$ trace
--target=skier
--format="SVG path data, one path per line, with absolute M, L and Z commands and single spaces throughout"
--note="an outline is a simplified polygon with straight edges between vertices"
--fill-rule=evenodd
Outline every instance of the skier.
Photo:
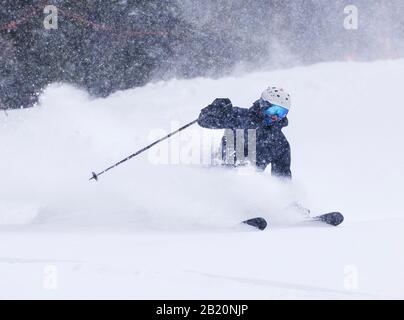
M 226 129 L 232 131 L 241 130 L 244 135 L 244 143 L 249 140 L 247 135 L 253 132 L 255 145 L 255 164 L 259 170 L 265 170 L 270 163 L 273 175 L 287 180 L 291 179 L 291 155 L 290 146 L 281 129 L 288 125 L 287 115 L 291 106 L 291 96 L 281 88 L 269 87 L 262 94 L 260 99 L 253 103 L 250 109 L 233 107 L 231 101 L 226 98 L 215 99 L 212 104 L 202 109 L 198 118 L 175 131 L 145 147 L 133 154 L 111 166 L 98 174 L 93 172 L 90 180 L 98 181 L 99 176 L 140 154 L 160 142 L 165 140 L 196 123 L 205 128 L 216 129 Z M 309 221 L 320 221 L 330 225 L 337 226 L 343 222 L 344 218 L 340 212 L 332 212 L 312 217 L 309 209 L 303 207 L 298 201 L 294 201 L 284 209 L 289 210 L 295 210 L 304 216 Z M 224 157 L 236 159 L 240 154 L 238 149 L 229 153 L 226 149 L 227 145 L 237 146 L 237 139 L 240 139 L 240 135 L 230 135 L 235 141 L 228 140 L 230 136 L 225 134 L 222 140 L 222 153 Z M 267 226 L 266 218 L 256 217 L 242 222 L 263 231 Z M 240 157 L 246 156 L 251 149 L 245 143 Z
M 256 146 L 255 163 L 258 169 L 263 171 L 271 163 L 271 172 L 273 176 L 289 179 L 291 178 L 291 156 L 290 145 L 281 130 L 288 125 L 287 115 L 291 105 L 291 98 L 289 94 L 282 89 L 275 87 L 268 87 L 262 94 L 260 99 L 253 103 L 252 107 L 248 109 L 244 108 L 233 107 L 231 101 L 226 98 L 216 98 L 213 103 L 201 110 L 198 120 L 198 124 L 204 128 L 215 129 L 229 129 L 234 132 L 238 129 L 244 130 L 244 143 L 248 141 L 248 129 L 255 129 L 256 138 Z M 227 162 L 230 155 L 236 161 L 235 156 L 236 152 L 227 153 L 228 134 L 222 138 L 222 159 Z M 233 146 L 237 146 L 236 134 L 233 134 L 234 142 Z M 245 156 L 248 152 L 248 148 L 245 144 L 244 149 Z

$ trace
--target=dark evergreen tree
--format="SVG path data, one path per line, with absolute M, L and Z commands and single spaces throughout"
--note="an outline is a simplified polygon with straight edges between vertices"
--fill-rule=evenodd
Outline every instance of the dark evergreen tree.
M 366 59 L 384 57 L 388 58 L 402 56 L 404 51 L 404 39 L 401 35 L 404 24 L 404 16 L 400 14 L 404 8 L 402 0 L 378 1 L 369 5 L 368 1 L 358 0 L 354 1 L 360 10 L 360 28 L 356 33 L 343 30 L 344 8 L 349 3 L 345 0 L 337 0 L 332 3 L 312 0 L 285 1 L 281 0 L 130 0 L 3 0 L 0 9 L 0 104 L 15 108 L 32 105 L 43 88 L 51 82 L 67 82 L 86 89 L 93 95 L 106 96 L 114 91 L 140 86 L 154 79 L 166 79 L 170 77 L 222 76 L 240 64 L 249 67 L 253 66 L 276 67 L 301 63 L 343 59 L 352 57 Z M 58 29 L 44 29 L 44 5 L 54 4 L 58 9 Z

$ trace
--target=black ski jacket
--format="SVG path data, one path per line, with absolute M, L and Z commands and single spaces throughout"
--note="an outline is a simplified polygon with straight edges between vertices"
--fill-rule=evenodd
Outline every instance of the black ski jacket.
M 256 101 L 250 109 L 245 108 L 233 107 L 231 101 L 226 98 L 222 99 L 218 97 L 212 104 L 201 110 L 198 120 L 198 124 L 202 127 L 212 129 L 231 129 L 234 133 L 234 142 L 233 146 L 237 146 L 237 135 L 236 130 L 240 129 L 244 130 L 244 155 L 248 157 L 248 129 L 255 129 L 256 137 L 256 166 L 263 171 L 270 163 L 272 175 L 288 178 L 291 178 L 291 156 L 290 145 L 281 130 L 288 125 L 288 119 L 286 118 L 274 123 L 269 126 L 264 124 L 264 115 L 258 100 Z M 226 149 L 228 134 L 222 138 L 222 154 L 223 160 L 228 162 L 229 154 Z M 236 152 L 233 152 L 230 156 L 235 157 Z

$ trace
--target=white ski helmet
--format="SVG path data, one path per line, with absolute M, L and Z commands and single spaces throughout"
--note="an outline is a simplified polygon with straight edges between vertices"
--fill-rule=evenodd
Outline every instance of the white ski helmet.
M 261 99 L 268 102 L 272 104 L 278 105 L 289 110 L 291 106 L 291 99 L 290 95 L 281 88 L 274 87 L 270 87 L 264 91 L 261 96 Z

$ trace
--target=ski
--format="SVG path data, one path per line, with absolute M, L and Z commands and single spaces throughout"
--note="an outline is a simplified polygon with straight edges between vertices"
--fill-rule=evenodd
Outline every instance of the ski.
M 333 226 L 337 226 L 341 224 L 344 220 L 344 216 L 339 212 L 330 212 L 332 213 L 323 214 L 312 218 L 312 221 L 319 221 Z
M 266 220 L 264 218 L 260 217 L 256 217 L 256 218 L 249 219 L 242 222 L 243 223 L 256 228 L 262 231 L 266 229 L 267 225 L 268 225 Z
M 339 212 L 330 212 L 332 213 L 328 213 L 313 217 L 309 218 L 310 219 L 305 222 L 320 222 L 325 223 L 332 226 L 337 226 L 341 224 L 344 220 L 344 216 Z M 243 221 L 242 223 L 253 227 L 258 229 L 262 231 L 266 229 L 268 225 L 267 220 L 261 217 L 255 217 L 257 218 L 253 218 Z

